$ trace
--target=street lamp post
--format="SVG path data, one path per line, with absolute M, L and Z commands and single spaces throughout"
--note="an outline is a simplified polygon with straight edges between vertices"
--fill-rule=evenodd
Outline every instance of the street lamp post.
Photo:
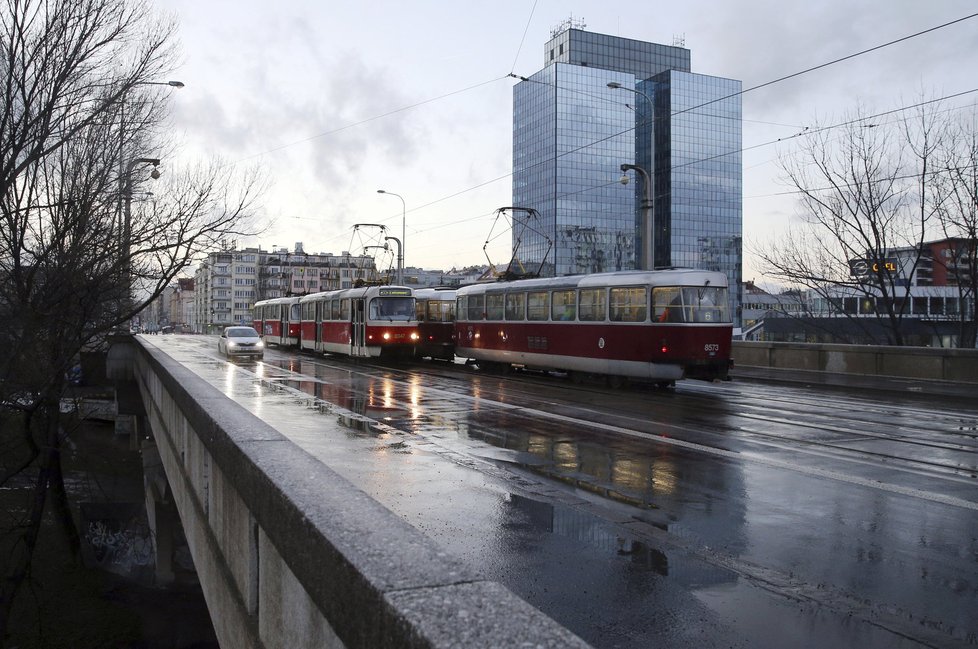
M 152 164 L 154 168 L 152 172 L 152 178 L 157 179 L 161 173 L 155 168 L 161 163 L 159 158 L 136 158 L 127 165 L 125 174 L 124 205 L 124 218 L 122 232 L 122 246 L 120 252 L 122 259 L 124 289 L 130 293 L 125 298 L 126 309 L 131 305 L 130 300 L 132 293 L 132 260 L 131 241 L 132 237 L 131 214 L 132 184 L 132 172 L 137 164 Z
M 637 165 L 622 164 L 620 168 L 623 173 L 621 180 L 622 184 L 628 184 L 627 170 L 635 170 L 643 180 L 643 197 L 641 205 L 642 215 L 643 251 L 643 267 L 647 270 L 652 270 L 656 267 L 655 258 L 654 199 L 654 177 L 645 169 Z M 645 98 L 648 103 L 650 116 L 654 114 L 654 105 L 651 98 L 645 93 L 637 89 L 626 87 L 617 82 L 607 82 L 607 87 L 613 89 L 622 89 L 630 91 Z M 650 152 L 650 162 L 652 157 Z
M 643 237 L 644 241 L 642 265 L 644 270 L 655 270 L 654 224 L 652 186 L 650 175 L 645 169 L 637 165 L 627 164 L 622 164 L 620 168 L 623 174 L 621 180 L 622 185 L 626 185 L 629 179 L 627 175 L 627 170 L 634 170 L 641 177 L 643 185 L 643 198 L 641 204 Z
M 122 220 L 122 193 L 124 192 L 127 175 L 123 173 L 122 165 L 125 155 L 125 135 L 126 131 L 125 116 L 125 92 L 120 98 L 120 126 L 119 133 L 120 173 L 119 184 L 120 188 L 119 219 Z M 142 81 L 134 82 L 133 86 L 140 85 L 152 85 L 167 86 L 179 89 L 185 87 L 184 82 L 174 80 L 164 82 Z
M 124 169 L 126 124 L 125 119 L 125 92 L 120 97 L 120 120 L 119 139 L 120 143 L 119 154 L 120 173 L 119 182 L 120 189 L 119 206 L 119 226 L 121 226 L 121 250 L 125 287 L 131 291 L 132 266 L 130 257 L 131 253 L 131 239 L 132 235 L 131 222 L 132 172 L 136 165 L 146 163 L 155 166 L 151 176 L 155 179 L 159 177 L 159 172 L 156 168 L 160 163 L 159 158 L 133 158 Z M 178 88 L 183 88 L 185 84 L 180 81 L 171 80 L 166 82 L 138 81 L 131 85 L 160 85 Z
M 402 236 L 399 242 L 398 251 L 398 283 L 404 285 L 404 268 L 406 237 L 406 204 L 402 196 L 395 193 L 386 191 L 378 188 L 377 193 L 390 195 L 399 198 L 402 203 Z

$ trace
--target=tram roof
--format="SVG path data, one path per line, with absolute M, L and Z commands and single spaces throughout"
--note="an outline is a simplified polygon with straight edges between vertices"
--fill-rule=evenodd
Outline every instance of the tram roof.
M 425 299 L 430 299 L 436 297 L 447 300 L 453 300 L 457 289 L 457 287 L 425 287 L 423 288 L 415 289 L 414 294 L 416 298 Z
M 296 303 L 300 300 L 300 296 L 291 296 L 285 297 L 272 298 L 260 300 L 254 304 L 258 305 L 292 304 Z
M 637 270 L 517 280 L 512 281 L 476 284 L 458 288 L 457 295 L 473 293 L 492 292 L 510 290 L 558 289 L 611 286 L 611 287 L 644 285 L 667 286 L 703 286 L 708 284 L 719 287 L 728 287 L 727 276 L 721 272 L 687 268 L 671 268 L 656 270 Z
M 412 296 L 414 291 L 411 287 L 394 285 L 369 285 L 371 286 L 354 287 L 343 289 L 339 289 L 328 291 L 323 291 L 302 296 L 299 301 L 302 303 L 324 299 L 329 299 L 349 297 L 365 297 L 373 291 L 375 295 L 380 293 L 381 290 L 388 289 L 407 290 Z

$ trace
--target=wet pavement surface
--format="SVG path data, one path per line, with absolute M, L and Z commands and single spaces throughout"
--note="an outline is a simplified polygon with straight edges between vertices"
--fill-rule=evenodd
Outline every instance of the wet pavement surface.
M 978 404 L 967 398 L 742 381 L 711 384 L 687 381 L 666 392 L 641 387 L 619 390 L 533 375 L 485 375 L 461 366 L 435 363 L 393 368 L 270 349 L 262 362 L 228 362 L 217 355 L 215 338 L 199 336 L 143 337 L 204 378 L 487 577 L 500 582 L 596 647 L 953 647 L 978 645 Z

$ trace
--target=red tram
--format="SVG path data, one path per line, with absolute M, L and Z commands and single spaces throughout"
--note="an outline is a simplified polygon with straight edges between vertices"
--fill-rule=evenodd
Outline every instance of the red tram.
M 416 357 L 446 360 L 454 360 L 454 334 L 456 306 L 456 291 L 452 288 L 435 287 L 431 288 L 416 289 L 414 293 L 420 337 L 416 352 Z
M 408 358 L 412 356 L 419 337 L 412 288 L 393 286 L 371 286 L 316 293 L 299 299 L 301 323 L 300 347 L 304 350 L 360 357 L 385 357 Z
M 664 386 L 684 378 L 712 380 L 727 378 L 731 362 L 732 321 L 729 314 L 727 277 L 723 273 L 688 269 L 670 269 L 651 271 L 629 271 L 473 285 L 457 289 L 456 330 L 456 354 L 479 364 L 498 367 L 514 365 L 534 369 L 566 371 L 573 377 L 591 375 L 648 380 Z
M 253 327 L 263 336 L 265 344 L 271 344 L 290 347 L 299 347 L 300 323 L 299 297 L 285 297 L 262 300 L 255 303 L 253 310 Z

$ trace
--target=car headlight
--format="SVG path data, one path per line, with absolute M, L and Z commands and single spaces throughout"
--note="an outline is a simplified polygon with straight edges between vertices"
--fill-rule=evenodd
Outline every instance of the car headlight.
M 238 346 L 238 343 L 229 340 L 227 344 L 229 348 L 233 348 Z
M 264 342 L 260 340 L 257 343 L 256 347 L 260 349 L 264 348 Z

